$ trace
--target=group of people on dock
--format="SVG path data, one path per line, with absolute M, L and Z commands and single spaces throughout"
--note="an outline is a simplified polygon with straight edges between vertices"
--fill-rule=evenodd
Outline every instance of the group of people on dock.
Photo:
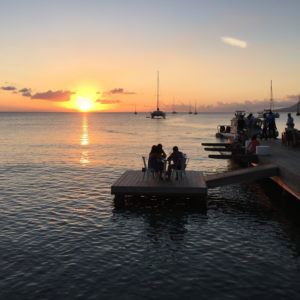
M 273 138 L 276 139 L 278 135 L 278 133 L 275 120 L 275 115 L 270 109 L 270 111 L 263 114 L 263 119 L 257 118 L 251 113 L 246 117 L 245 118 L 245 114 L 241 114 L 238 116 L 237 125 L 237 130 L 238 134 L 244 133 L 250 138 L 255 135 L 258 135 L 266 140 L 269 138 Z
M 172 169 L 179 170 L 184 169 L 186 160 L 185 155 L 181 152 L 177 146 L 174 146 L 173 149 L 172 153 L 167 157 L 167 155 L 164 150 L 162 144 L 157 144 L 159 145 L 153 145 L 149 154 L 148 163 L 148 168 L 152 170 L 159 175 L 159 179 L 163 180 L 163 173 L 166 173 L 167 177 L 166 179 L 170 180 Z M 168 162 L 168 166 L 166 171 L 166 166 Z
M 262 122 L 257 121 L 259 118 L 256 119 L 251 113 L 245 118 L 243 113 L 238 117 L 237 126 L 237 135 L 235 141 L 234 141 L 236 145 L 246 146 L 246 154 L 256 154 L 256 147 L 260 145 L 258 138 L 267 140 L 268 138 L 272 138 L 276 139 L 278 135 L 275 119 L 275 115 L 271 110 L 267 113 L 264 112 Z M 293 139 L 289 136 L 295 131 L 294 126 L 295 128 L 294 120 L 291 113 L 288 113 L 287 118 L 286 126 L 284 137 L 287 141 L 287 145 L 290 139 Z M 250 142 L 247 143 L 245 142 L 250 139 Z

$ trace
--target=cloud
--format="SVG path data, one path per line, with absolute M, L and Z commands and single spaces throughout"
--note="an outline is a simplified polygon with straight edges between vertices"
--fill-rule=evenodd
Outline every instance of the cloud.
M 200 111 L 219 112 L 232 112 L 236 110 L 244 110 L 248 112 L 251 112 L 256 113 L 270 107 L 270 101 L 269 99 L 265 99 L 257 100 L 259 99 L 253 100 L 246 100 L 242 102 L 226 102 L 220 101 L 215 104 L 216 105 L 210 106 L 203 106 L 198 107 L 199 112 Z M 295 103 L 295 101 L 291 101 L 291 99 L 275 99 L 274 102 L 274 108 L 277 109 L 288 107 Z
M 200 112 L 212 112 L 210 113 L 219 112 L 229 112 L 231 113 L 237 110 L 244 110 L 247 112 L 251 112 L 255 114 L 266 109 L 270 107 L 270 99 L 253 99 L 251 100 L 246 100 L 238 102 L 239 101 L 232 102 L 222 101 L 218 101 L 214 104 L 202 105 L 201 104 L 197 105 L 197 110 Z M 290 95 L 280 99 L 274 99 L 274 110 L 278 109 L 285 108 L 289 107 L 293 105 L 297 102 L 297 95 Z M 185 103 L 178 103 L 176 106 L 176 110 L 180 112 L 185 112 L 189 111 L 190 107 Z M 165 105 L 164 110 L 168 111 L 172 111 L 173 107 L 172 105 Z
M 97 102 L 101 104 L 114 104 L 119 103 L 122 101 L 118 100 L 104 99 L 99 99 L 95 102 Z
M 32 96 L 31 91 L 31 89 L 29 88 L 23 88 L 21 89 L 17 92 L 21 93 L 22 96 L 26 97 L 30 97 Z
M 16 89 L 16 87 L 12 86 L 2 86 L 1 89 L 7 91 L 15 91 Z
M 287 95 L 287 99 L 294 101 L 299 100 L 300 100 L 300 95 Z
M 221 37 L 221 41 L 226 44 L 236 47 L 243 48 L 247 48 L 247 42 L 242 40 L 231 37 Z
M 130 92 L 126 91 L 122 88 L 115 88 L 111 90 L 107 93 L 110 94 L 124 94 L 128 95 L 137 94 L 134 92 Z
M 69 101 L 72 94 L 75 92 L 60 90 L 55 91 L 49 90 L 46 92 L 42 92 L 31 95 L 31 99 L 47 100 L 52 101 L 58 101 L 56 102 L 63 101 Z

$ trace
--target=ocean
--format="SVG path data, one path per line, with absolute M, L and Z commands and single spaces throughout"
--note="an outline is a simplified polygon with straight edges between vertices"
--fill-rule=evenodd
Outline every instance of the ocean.
M 300 233 L 299 208 L 275 186 L 267 181 L 228 186 L 210 190 L 208 196 L 208 207 L 206 211 L 190 208 L 181 203 L 164 205 L 156 202 L 131 206 L 121 210 L 114 208 L 110 187 L 126 169 L 142 169 L 142 155 L 148 155 L 151 145 L 161 143 L 168 154 L 175 145 L 190 158 L 188 169 L 202 171 L 207 174 L 225 171 L 233 167 L 229 161 L 208 159 L 208 152 L 203 151 L 202 142 L 216 142 L 215 133 L 218 124 L 228 124 L 233 114 L 223 113 L 190 115 L 181 113 L 176 115 L 168 114 L 166 120 L 151 120 L 144 112 L 137 115 L 124 113 L 0 113 L 0 299 L 251 299 L 300 299 Z M 285 126 L 286 115 L 282 114 L 277 123 L 280 133 Z

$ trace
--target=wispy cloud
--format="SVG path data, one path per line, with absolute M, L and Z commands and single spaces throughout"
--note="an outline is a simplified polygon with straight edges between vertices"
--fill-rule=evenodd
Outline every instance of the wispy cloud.
M 21 93 L 22 96 L 27 97 L 31 97 L 32 96 L 31 93 L 31 89 L 29 88 L 23 88 L 21 89 L 17 92 Z
M 74 92 L 70 91 L 59 90 L 55 91 L 49 90 L 45 92 L 40 92 L 35 94 L 31 96 L 31 99 L 34 99 L 45 100 L 61 102 L 65 101 L 69 101 L 72 94 L 74 94 Z
M 15 91 L 17 88 L 13 86 L 2 86 L 1 89 L 7 91 Z
M 123 88 L 115 88 L 111 90 L 107 93 L 110 94 L 124 94 L 129 95 L 136 94 L 135 92 L 131 92 L 127 91 Z
M 226 44 L 236 47 L 243 48 L 247 48 L 247 42 L 236 38 L 230 37 L 221 37 L 221 41 Z

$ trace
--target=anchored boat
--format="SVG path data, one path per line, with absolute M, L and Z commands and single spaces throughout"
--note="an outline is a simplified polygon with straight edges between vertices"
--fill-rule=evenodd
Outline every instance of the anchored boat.
M 245 115 L 245 111 L 241 110 L 236 110 L 235 113 L 234 117 L 231 120 L 231 124 L 229 125 L 218 125 L 217 128 L 216 138 L 221 138 L 234 139 L 236 136 L 238 132 L 237 128 L 238 126 L 238 120 L 241 116 L 243 119 Z
M 165 112 L 161 111 L 159 108 L 159 72 L 157 72 L 157 109 L 151 113 L 151 117 L 152 119 L 155 118 L 164 118 L 164 120 L 166 116 Z

